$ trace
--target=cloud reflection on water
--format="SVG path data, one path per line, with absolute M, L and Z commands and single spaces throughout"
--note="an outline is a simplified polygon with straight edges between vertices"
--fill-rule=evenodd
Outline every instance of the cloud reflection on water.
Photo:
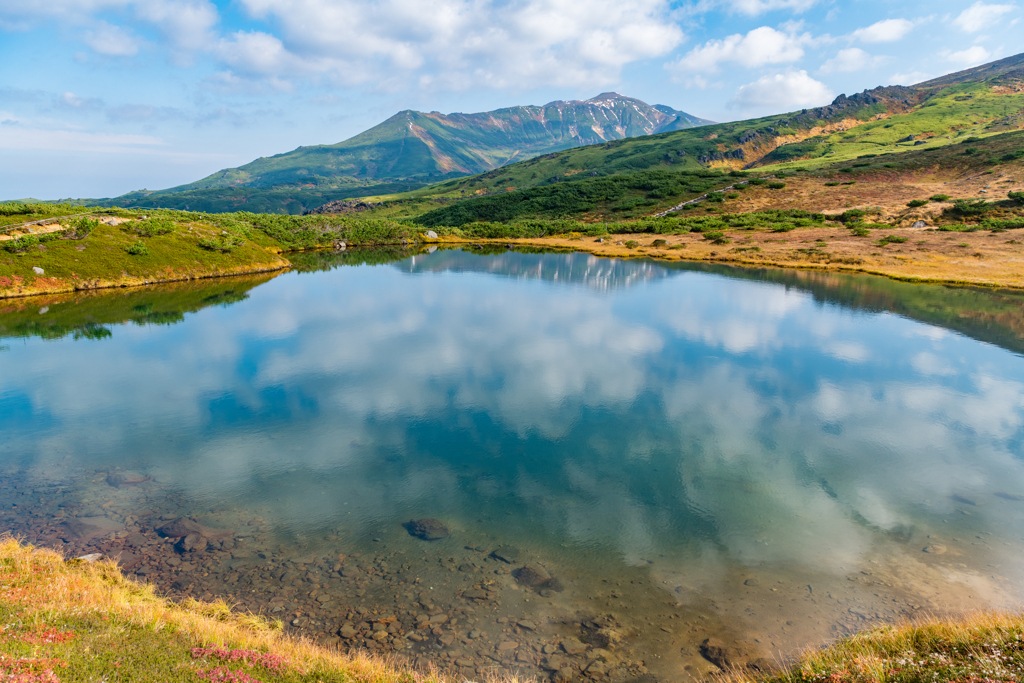
M 782 286 L 663 269 L 653 264 L 561 256 L 480 258 L 481 272 L 451 266 L 451 256 L 440 253 L 394 267 L 347 268 L 313 275 L 283 277 L 255 290 L 245 303 L 200 312 L 175 327 L 123 327 L 104 342 L 31 342 L 0 357 L 3 397 L 23 397 L 36 419 L 10 425 L 7 453 L 28 458 L 38 476 L 52 476 L 65 455 L 102 465 L 128 460 L 201 500 L 256 502 L 269 508 L 280 525 L 293 531 L 341 523 L 368 533 L 409 513 L 445 515 L 466 526 L 487 506 L 519 504 L 539 537 L 614 548 L 631 564 L 656 555 L 703 555 L 706 562 L 796 564 L 832 572 L 845 571 L 887 531 L 928 527 L 956 511 L 955 495 L 979 498 L 969 528 L 1005 536 L 1022 523 L 1021 505 L 992 497 L 997 491 L 1024 491 L 1024 468 L 1019 455 L 1024 429 L 1024 363 L 1012 353 L 888 314 L 854 312 Z M 1000 555 L 995 542 L 981 552 Z

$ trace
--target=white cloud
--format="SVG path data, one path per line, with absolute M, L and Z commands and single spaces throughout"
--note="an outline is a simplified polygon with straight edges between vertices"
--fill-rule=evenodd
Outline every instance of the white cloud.
M 966 67 L 976 66 L 985 63 L 990 58 L 990 53 L 984 48 L 980 46 L 974 46 L 965 50 L 944 54 L 946 60 L 954 64 Z
M 752 83 L 739 87 L 729 106 L 745 109 L 771 109 L 776 110 L 790 108 L 817 106 L 826 104 L 833 98 L 833 94 L 826 85 L 813 79 L 803 70 L 788 73 L 764 76 Z
M 855 30 L 852 34 L 854 38 L 868 43 L 893 42 L 901 39 L 914 27 L 914 23 L 906 19 L 887 19 L 875 23 L 867 27 Z
M 816 0 L 725 0 L 724 4 L 734 12 L 752 16 L 756 16 L 770 11 L 781 10 L 789 10 L 800 13 L 805 11 L 816 4 Z
M 934 77 L 932 74 L 917 71 L 893 74 L 889 80 L 889 85 L 912 85 L 929 80 Z
M 669 67 L 684 76 L 695 72 L 699 73 L 714 72 L 718 70 L 721 64 L 730 62 L 749 67 L 756 67 L 768 64 L 789 63 L 800 59 L 805 54 L 802 45 L 812 40 L 808 34 L 798 36 L 792 33 L 785 33 L 767 26 L 763 26 L 752 30 L 745 35 L 735 34 L 720 40 L 713 40 L 694 48 Z
M 397 88 L 414 74 L 431 76 L 422 83 L 458 89 L 474 86 L 513 87 L 555 85 L 605 84 L 615 82 L 623 65 L 636 60 L 664 55 L 683 41 L 682 31 L 671 21 L 666 0 L 599 0 L 585 4 L 569 0 L 529 0 L 511 7 L 496 0 L 385 0 L 372 4 L 350 0 L 243 0 L 242 4 L 254 17 L 275 22 L 282 52 L 275 45 L 276 77 L 289 78 L 294 74 L 284 71 L 285 64 L 344 83 L 379 82 L 387 78 Z M 244 73 L 267 72 L 273 66 L 268 60 L 238 48 L 230 65 Z M 247 53 L 254 59 L 243 61 Z
M 137 54 L 139 47 L 139 40 L 129 30 L 101 21 L 96 27 L 86 32 L 84 40 L 86 44 L 99 54 L 107 56 L 128 57 Z
M 994 24 L 1005 14 L 1017 9 L 1014 5 L 1006 4 L 986 4 L 979 0 L 968 8 L 962 11 L 954 21 L 954 24 L 964 31 L 969 32 L 976 32 Z
M 111 152 L 142 151 L 151 155 L 154 146 L 165 146 L 167 143 L 156 137 L 145 135 L 121 134 L 88 132 L 68 129 L 60 130 L 37 128 L 2 126 L 0 130 L 0 149 L 58 150 L 64 151 Z
M 182 51 L 191 51 L 203 49 L 215 40 L 213 30 L 219 21 L 219 15 L 215 6 L 207 0 L 136 0 L 132 3 L 139 18 L 155 25 L 168 39 L 175 50 Z
M 858 71 L 867 67 L 877 65 L 884 58 L 873 56 L 858 48 L 846 48 L 838 51 L 836 56 L 828 60 L 820 67 L 819 72 L 824 74 L 835 73 L 844 73 Z

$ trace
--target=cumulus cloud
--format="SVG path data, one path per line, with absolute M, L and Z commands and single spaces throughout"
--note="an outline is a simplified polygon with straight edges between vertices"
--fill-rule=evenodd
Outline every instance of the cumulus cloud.
M 788 10 L 800 13 L 806 11 L 816 4 L 817 0 L 726 0 L 722 3 L 734 12 L 752 16 L 756 16 L 771 11 Z
M 128 30 L 101 20 L 93 29 L 86 31 L 84 38 L 85 43 L 97 53 L 106 56 L 127 57 L 134 56 L 138 52 L 140 40 Z
M 805 70 L 801 70 L 780 74 L 763 76 L 756 81 L 739 87 L 729 106 L 742 109 L 781 109 L 817 106 L 826 104 L 833 98 L 833 94 L 826 85 L 810 77 Z
M 993 25 L 1004 15 L 1016 9 L 1015 5 L 1005 4 L 987 4 L 979 0 L 959 14 L 953 23 L 962 30 L 966 32 L 976 32 Z
M 242 73 L 263 73 L 285 79 L 297 73 L 317 75 L 347 84 L 396 79 L 412 74 L 426 76 L 425 84 L 459 89 L 479 85 L 495 87 L 553 85 L 607 84 L 616 80 L 622 67 L 632 61 L 666 54 L 682 42 L 684 33 L 671 20 L 666 0 L 602 0 L 585 4 L 563 0 L 528 0 L 512 7 L 494 0 L 435 0 L 428 2 L 389 0 L 371 4 L 350 0 L 243 0 L 243 5 L 253 17 L 273 21 L 280 30 L 271 60 L 237 46 L 228 65 Z
M 967 67 L 976 66 L 984 63 L 989 60 L 991 55 L 988 50 L 981 46 L 975 46 L 963 50 L 944 54 L 947 61 L 960 66 Z
M 823 74 L 853 72 L 876 65 L 882 61 L 881 57 L 873 56 L 859 48 L 846 48 L 838 51 L 835 57 L 828 60 L 820 67 L 819 72 Z
M 694 48 L 669 67 L 681 74 L 716 72 L 724 63 L 735 63 L 747 67 L 756 67 L 769 64 L 790 63 L 798 60 L 804 56 L 803 45 L 812 40 L 808 34 L 799 35 L 782 32 L 767 26 L 763 26 L 750 31 L 745 35 L 735 34 L 720 40 L 713 40 Z
M 887 19 L 875 23 L 867 27 L 855 30 L 852 34 L 853 38 L 869 43 L 892 42 L 902 39 L 914 27 L 914 23 L 906 19 Z

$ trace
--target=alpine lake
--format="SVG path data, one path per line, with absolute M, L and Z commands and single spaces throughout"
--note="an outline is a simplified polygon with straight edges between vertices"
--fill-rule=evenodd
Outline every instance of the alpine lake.
M 166 596 L 215 599 L 283 622 L 285 629 L 346 650 L 366 649 L 453 671 L 469 680 L 499 668 L 553 681 L 684 681 L 732 665 L 765 670 L 803 650 L 875 624 L 920 616 L 1020 607 L 1024 583 L 1024 293 L 913 284 L 873 277 L 467 247 L 461 250 L 320 252 L 297 255 L 289 273 L 0 302 L 0 527 L 27 541 L 75 556 L 101 552 Z

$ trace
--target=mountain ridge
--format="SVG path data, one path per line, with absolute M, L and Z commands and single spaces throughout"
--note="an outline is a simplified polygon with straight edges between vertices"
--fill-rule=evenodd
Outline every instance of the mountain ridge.
M 445 114 L 404 109 L 375 126 L 341 142 L 327 145 L 301 146 L 289 152 L 258 159 L 238 167 L 221 170 L 195 182 L 158 191 L 168 193 L 237 186 L 272 187 L 287 184 L 324 184 L 343 179 L 352 181 L 429 179 L 437 181 L 453 174 L 470 175 L 497 168 L 512 161 L 583 145 L 703 125 L 711 122 L 663 105 L 649 105 L 639 100 L 608 91 L 588 100 L 556 100 L 543 105 L 519 105 L 486 112 Z

